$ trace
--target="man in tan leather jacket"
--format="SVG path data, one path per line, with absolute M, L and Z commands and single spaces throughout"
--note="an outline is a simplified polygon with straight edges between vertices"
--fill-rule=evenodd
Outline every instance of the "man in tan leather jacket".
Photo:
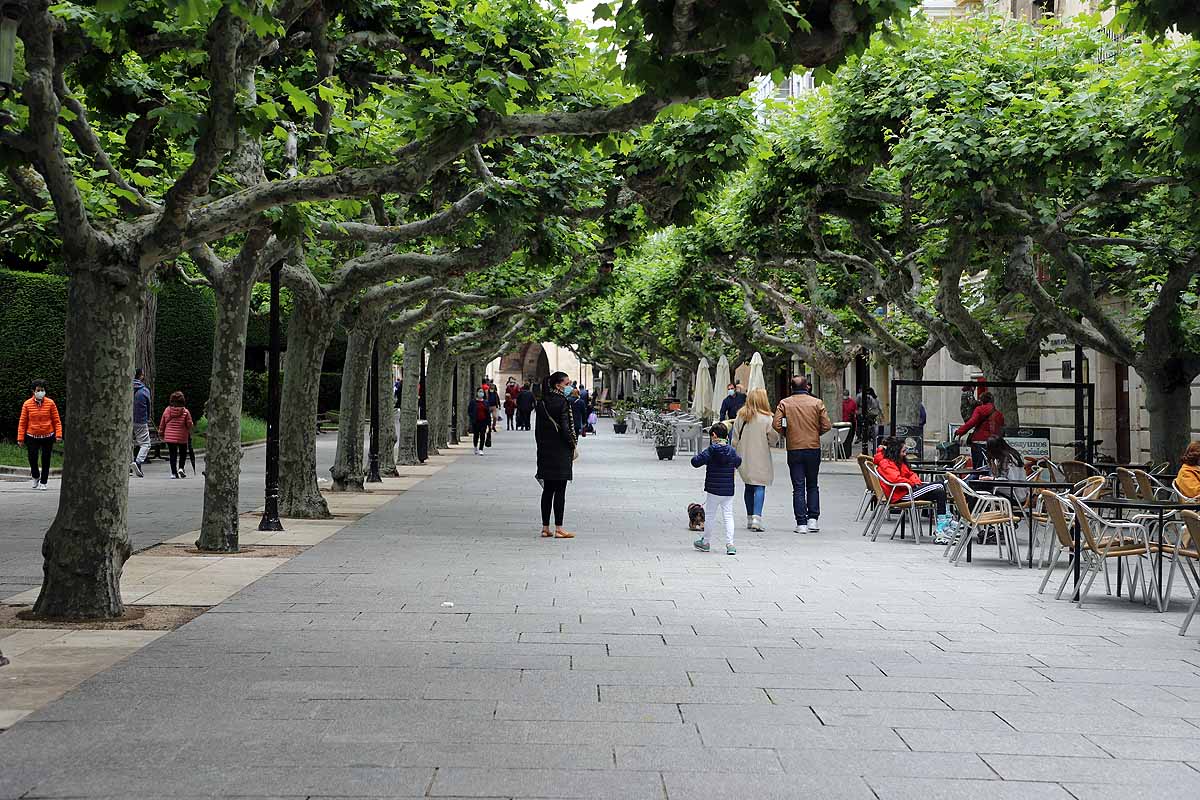
M 833 428 L 824 402 L 810 394 L 810 384 L 805 376 L 792 377 L 792 395 L 780 401 L 774 415 L 773 426 L 775 430 L 785 434 L 788 464 L 793 488 L 793 506 L 796 522 L 795 533 L 805 534 L 819 531 L 819 501 L 818 475 L 821 458 L 820 436 Z

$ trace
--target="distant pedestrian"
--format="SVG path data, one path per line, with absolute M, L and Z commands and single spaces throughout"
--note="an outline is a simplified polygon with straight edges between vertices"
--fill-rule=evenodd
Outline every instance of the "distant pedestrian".
M 710 446 L 693 457 L 690 462 L 694 468 L 706 467 L 704 490 L 706 494 L 705 507 L 705 521 L 715 526 L 719 519 L 724 524 L 727 555 L 736 555 L 734 539 L 733 499 L 735 492 L 734 472 L 742 463 L 742 458 L 728 443 L 729 431 L 725 423 L 717 422 L 709 428 Z M 709 552 L 708 527 L 694 543 L 694 547 L 703 552 Z
M 995 406 L 991 392 L 983 391 L 970 416 L 955 432 L 955 437 L 969 435 L 973 468 L 981 470 L 987 465 L 986 443 L 990 437 L 1002 435 L 1004 423 L 1004 414 Z
M 870 446 L 877 446 L 879 435 L 879 425 L 882 414 L 881 405 L 873 387 L 867 386 L 862 391 L 858 405 L 860 424 L 860 439 L 863 443 L 864 449 Z
M 2 652 L 0 652 L 0 668 L 7 665 L 11 662 L 6 658 L 4 657 Z
M 573 538 L 574 534 L 562 528 L 565 512 L 565 496 L 567 484 L 573 477 L 573 467 L 578 441 L 575 433 L 572 410 L 564 391 L 569 382 L 567 374 L 555 371 L 544 382 L 541 402 L 537 405 L 537 418 L 534 432 L 537 449 L 537 468 L 536 477 L 542 484 L 541 506 L 542 522 L 541 537 Z M 550 529 L 551 509 L 554 515 L 555 527 L 553 534 Z
M 848 389 L 844 389 L 843 393 L 841 421 L 850 424 L 849 433 L 843 449 L 843 456 L 848 457 L 851 452 L 855 436 L 856 428 L 858 424 L 858 403 L 851 397 Z
M 176 391 L 171 394 L 168 407 L 164 411 L 159 424 L 159 435 L 168 446 L 172 478 L 187 478 L 185 468 L 188 442 L 195 422 L 185 404 L 184 394 L 180 391 Z
M 516 395 L 511 393 L 506 392 L 504 403 L 504 410 L 506 418 L 506 430 L 516 430 L 515 422 L 516 408 Z
M 151 392 L 144 382 L 144 372 L 143 368 L 136 368 L 132 385 L 133 395 L 133 442 L 138 448 L 130 467 L 130 474 L 136 474 L 139 478 L 144 477 L 142 466 L 145 462 L 148 456 L 151 444 L 149 425 L 151 413 Z
M 517 396 L 517 425 L 518 429 L 527 431 L 531 429 L 531 417 L 536 400 L 530 383 L 526 382 L 520 391 Z
M 748 393 L 746 402 L 732 423 L 732 443 L 741 459 L 739 473 L 745 485 L 744 498 L 748 519 L 748 529 L 756 531 L 763 531 L 762 517 L 766 487 L 773 483 L 773 464 L 771 448 L 779 442 L 780 436 L 773 428 L 768 396 L 764 388 L 755 388 Z
M 821 457 L 820 436 L 833 428 L 825 404 L 810 394 L 809 380 L 803 376 L 792 377 L 792 395 L 779 403 L 774 415 L 773 427 L 777 432 L 785 433 L 788 463 L 793 489 L 793 509 L 796 522 L 795 533 L 802 534 L 819 531 L 820 512 L 818 478 Z
M 498 428 L 499 415 L 502 404 L 496 385 L 490 378 L 486 379 L 487 389 L 487 399 L 492 418 L 491 421 L 491 430 L 495 432 Z
M 960 412 L 961 418 L 965 422 L 972 417 L 975 407 L 980 403 L 976 396 L 976 390 L 979 384 L 971 383 L 967 383 L 962 388 L 960 399 Z
M 569 399 L 571 407 L 574 429 L 577 437 L 584 436 L 583 430 L 586 413 L 585 405 L 578 388 L 573 388 L 570 393 Z
M 719 417 L 720 421 L 733 420 L 744 405 L 746 401 L 745 389 L 741 383 L 736 384 L 730 384 L 727 390 L 727 396 L 722 402 Z
M 39 378 L 31 381 L 31 397 L 24 401 L 20 413 L 17 436 L 17 445 L 26 447 L 32 480 L 31 489 L 46 490 L 50 469 L 51 458 L 54 443 L 63 439 L 61 419 L 55 402 L 47 396 L 47 381 Z
M 489 429 L 491 413 L 487 402 L 486 391 L 482 388 L 476 391 L 476 397 L 468 403 L 466 411 L 467 415 L 467 422 L 473 436 L 474 454 L 483 456 Z

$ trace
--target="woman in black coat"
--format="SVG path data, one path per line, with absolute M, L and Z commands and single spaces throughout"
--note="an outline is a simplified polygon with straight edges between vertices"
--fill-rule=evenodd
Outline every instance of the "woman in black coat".
M 541 537 L 573 538 L 574 534 L 563 529 L 566 485 L 573 477 L 572 465 L 577 444 L 573 410 L 563 391 L 570 381 L 565 372 L 555 372 L 545 380 L 542 400 L 537 405 L 537 415 L 534 434 L 537 448 L 537 478 L 543 485 L 541 500 L 542 524 Z M 554 512 L 555 530 L 551 534 L 550 517 L 552 507 Z

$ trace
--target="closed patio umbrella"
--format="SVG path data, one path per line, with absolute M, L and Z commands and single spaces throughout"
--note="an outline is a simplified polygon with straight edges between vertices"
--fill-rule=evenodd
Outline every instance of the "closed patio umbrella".
M 748 392 L 756 388 L 766 389 L 765 379 L 763 372 L 763 359 L 759 353 L 755 352 L 752 357 L 750 364 L 750 372 L 746 388 Z
M 709 416 L 708 406 L 712 395 L 712 382 L 709 363 L 705 357 L 700 358 L 694 383 L 694 392 L 691 407 L 692 413 L 699 417 Z
M 713 381 L 711 415 L 714 420 L 719 419 L 721 406 L 727 395 L 727 387 L 730 376 L 729 364 L 726 356 L 722 354 L 718 362 Z

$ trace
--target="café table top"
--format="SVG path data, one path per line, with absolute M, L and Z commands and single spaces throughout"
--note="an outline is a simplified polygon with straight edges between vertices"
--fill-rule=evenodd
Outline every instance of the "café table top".
M 1131 498 L 1100 498 L 1102 499 L 1088 500 L 1084 501 L 1086 505 L 1096 508 L 1108 508 L 1112 509 L 1131 508 L 1149 510 L 1193 510 L 1200 511 L 1200 502 L 1194 501 L 1166 500 L 1155 499 L 1151 500 Z
M 985 487 L 989 486 L 1006 488 L 1057 489 L 1069 489 L 1075 486 L 1075 482 L 1057 481 L 1029 480 L 1009 479 L 1005 478 L 1001 479 L 981 477 L 968 480 L 967 483 L 973 486 Z

